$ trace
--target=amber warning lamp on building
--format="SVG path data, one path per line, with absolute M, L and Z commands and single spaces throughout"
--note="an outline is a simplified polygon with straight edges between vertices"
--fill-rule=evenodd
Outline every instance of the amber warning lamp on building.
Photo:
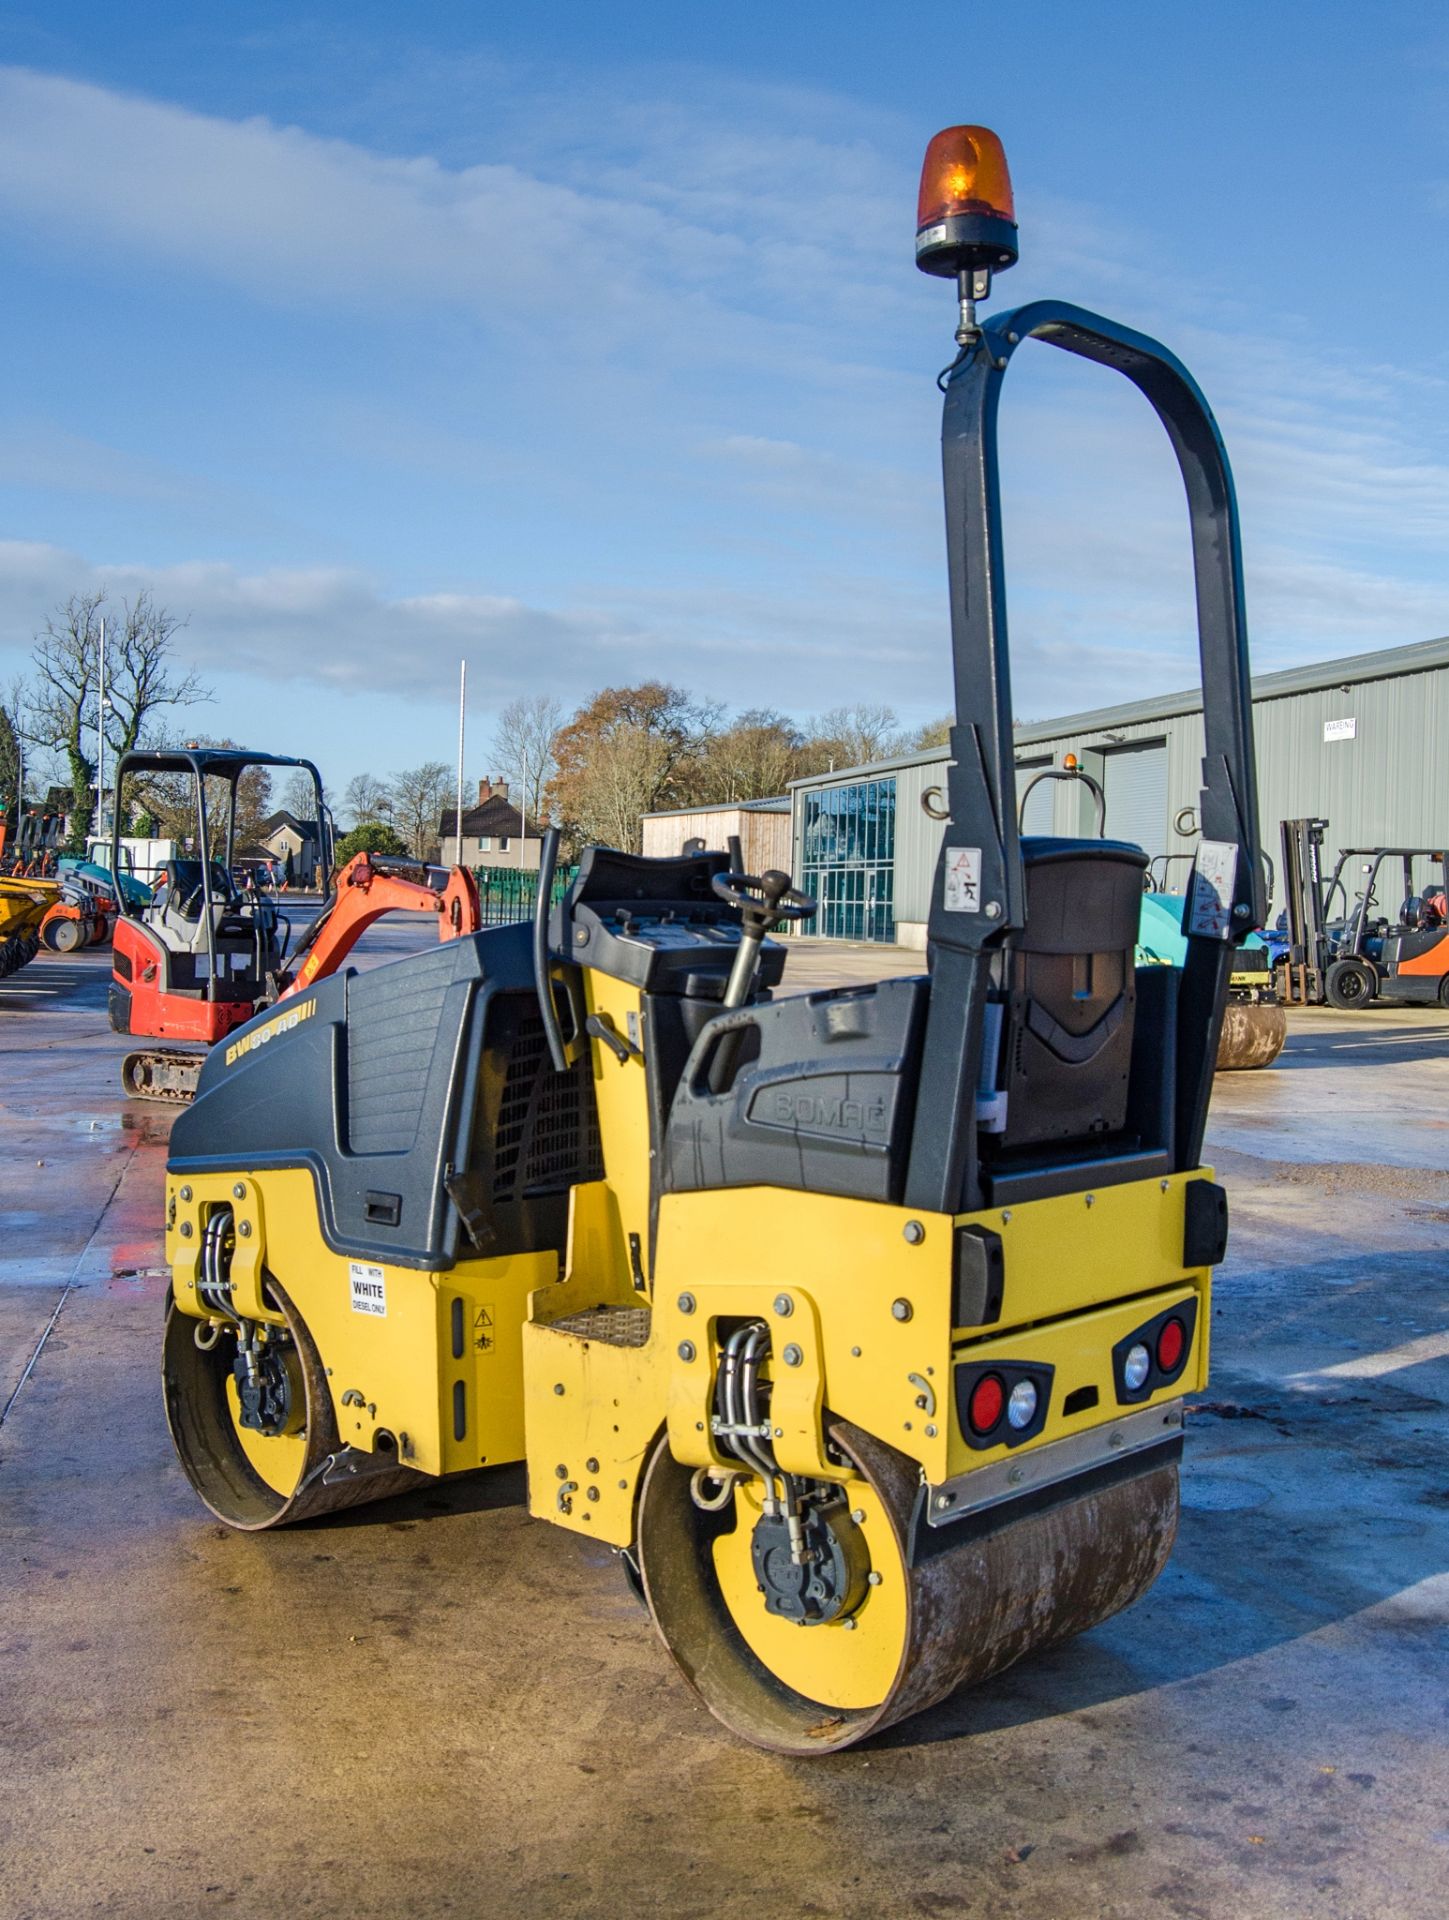
M 976 334 L 974 303 L 989 295 L 992 272 L 1005 270 L 1019 258 L 1013 193 L 1004 149 L 998 136 L 983 126 L 963 125 L 942 130 L 929 143 L 922 171 L 917 213 L 916 263 L 925 273 L 957 279 L 962 311 L 958 340 L 964 344 Z

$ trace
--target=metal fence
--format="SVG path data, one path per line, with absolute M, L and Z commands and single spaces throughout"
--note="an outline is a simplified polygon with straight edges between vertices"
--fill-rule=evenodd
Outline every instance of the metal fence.
M 496 867 L 478 867 L 472 870 L 478 889 L 484 925 L 498 925 L 531 919 L 534 913 L 538 882 L 537 870 Z M 550 904 L 558 904 L 577 873 L 577 867 L 559 868 L 555 870 Z

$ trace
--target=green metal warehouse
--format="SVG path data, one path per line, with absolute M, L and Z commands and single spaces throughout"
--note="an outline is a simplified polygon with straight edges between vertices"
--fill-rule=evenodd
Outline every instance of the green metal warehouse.
M 1253 692 L 1262 841 L 1277 866 L 1281 819 L 1313 816 L 1329 821 L 1324 853 L 1330 864 L 1343 846 L 1439 846 L 1449 835 L 1449 637 L 1256 677 Z M 929 810 L 943 803 L 947 753 L 940 747 L 794 783 L 791 792 L 794 871 L 822 908 L 810 931 L 827 937 L 923 945 L 932 878 L 943 825 Z M 1194 689 L 1017 728 L 1018 792 L 1036 771 L 1073 755 L 1105 788 L 1108 835 L 1140 844 L 1149 855 L 1192 851 L 1203 747 L 1201 695 Z M 1060 781 L 1040 783 L 1028 799 L 1025 826 L 1030 833 L 1094 833 L 1090 799 L 1081 787 Z

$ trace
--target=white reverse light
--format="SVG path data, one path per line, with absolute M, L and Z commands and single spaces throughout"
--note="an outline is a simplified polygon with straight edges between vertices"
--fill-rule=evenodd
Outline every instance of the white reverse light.
M 1132 1346 L 1126 1355 L 1123 1367 L 1123 1376 L 1126 1387 L 1133 1392 L 1146 1381 L 1151 1365 L 1151 1356 L 1146 1345 L 1139 1343 Z
M 1038 1402 L 1038 1394 L 1035 1384 L 1028 1379 L 1022 1379 L 1013 1387 L 1008 1400 L 1007 1419 L 1012 1428 L 1019 1430 L 1029 1426 L 1036 1413 Z

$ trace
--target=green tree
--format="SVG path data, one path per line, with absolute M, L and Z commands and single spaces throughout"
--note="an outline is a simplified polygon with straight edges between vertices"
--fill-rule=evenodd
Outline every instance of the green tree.
M 360 825 L 338 839 L 335 848 L 336 865 L 339 869 L 360 852 L 385 856 L 404 857 L 408 850 L 404 842 L 392 828 L 383 823 L 374 821 Z

